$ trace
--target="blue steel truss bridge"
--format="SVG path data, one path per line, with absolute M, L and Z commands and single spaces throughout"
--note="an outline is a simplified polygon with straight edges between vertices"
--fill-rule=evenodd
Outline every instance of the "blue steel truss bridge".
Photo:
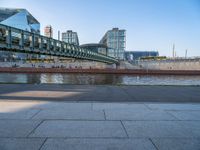
M 19 29 L 8 26 L 1 24 L 0 25 L 0 50 L 3 51 L 15 52 L 22 53 L 26 53 L 44 55 L 54 56 L 61 57 L 75 58 L 78 59 L 96 61 L 111 64 L 117 64 L 118 60 L 112 57 L 107 56 L 99 53 L 94 52 L 90 50 L 71 44 L 61 41 L 47 37 L 37 34 Z

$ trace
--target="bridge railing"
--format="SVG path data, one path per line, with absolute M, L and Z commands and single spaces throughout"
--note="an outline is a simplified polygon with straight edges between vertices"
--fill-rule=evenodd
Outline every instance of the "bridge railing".
M 66 57 L 82 59 L 97 61 L 107 63 L 118 63 L 118 60 L 112 57 L 111 57 L 91 51 L 87 49 L 71 44 L 65 42 L 50 38 L 37 34 L 19 29 L 8 26 L 1 24 L 0 25 L 0 50 L 13 51 L 13 52 L 28 53 L 44 55 L 49 55 L 61 57 Z

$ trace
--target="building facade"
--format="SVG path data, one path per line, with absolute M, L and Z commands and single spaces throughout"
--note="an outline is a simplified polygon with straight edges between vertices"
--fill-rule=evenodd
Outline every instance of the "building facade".
M 50 38 L 53 38 L 53 29 L 51 25 L 47 25 L 44 29 L 44 35 Z
M 81 48 L 85 48 L 94 52 L 99 53 L 105 55 L 109 54 L 108 53 L 108 49 L 106 45 L 95 43 L 90 43 L 88 44 L 80 45 Z
M 125 51 L 125 60 L 132 61 L 138 60 L 142 57 L 156 56 L 160 56 L 159 55 L 158 51 Z
M 40 23 L 25 9 L 19 9 L 1 8 L 0 6 L 0 23 L 5 25 L 17 28 L 31 32 L 37 33 L 40 34 Z
M 62 33 L 62 41 L 64 41 L 64 42 L 76 45 L 79 45 L 79 41 L 77 32 L 73 32 L 72 30 L 68 30 L 68 31 Z
M 40 23 L 25 9 L 18 9 L 12 8 L 14 9 L 8 8 L 1 8 L 0 6 L 0 24 L 2 24 L 13 27 L 24 30 L 35 33 L 40 34 Z M 0 59 L 8 60 L 19 59 L 24 59 L 28 57 L 28 54 L 15 53 L 11 52 L 0 52 Z M 17 35 L 12 35 L 15 36 L 19 36 Z
M 121 30 L 117 28 L 113 28 L 113 29 L 106 32 L 106 33 L 100 41 L 100 44 L 103 44 L 107 46 L 108 48 L 108 55 L 117 59 L 122 60 L 124 59 L 124 54 L 126 47 L 126 32 L 125 30 Z

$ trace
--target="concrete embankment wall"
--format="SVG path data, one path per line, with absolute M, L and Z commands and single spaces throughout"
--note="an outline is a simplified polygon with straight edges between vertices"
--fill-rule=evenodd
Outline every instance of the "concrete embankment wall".
M 140 68 L 144 69 L 161 70 L 200 70 L 200 60 L 188 60 L 184 59 L 186 60 L 156 60 L 146 61 L 142 61 L 138 62 L 138 66 L 140 66 Z
M 68 68 L 75 69 L 79 68 L 84 69 L 94 69 L 92 68 L 99 69 L 115 69 L 116 67 L 116 65 L 115 64 L 111 65 L 99 62 L 85 61 L 77 61 L 75 62 L 58 62 L 54 63 L 50 62 L 49 63 L 39 62 L 35 63 L 23 62 L 0 62 L 0 66 L 1 68 L 8 67 L 14 67 L 29 68 L 47 68 Z
M 117 74 L 142 75 L 200 75 L 200 70 L 148 70 L 142 69 L 144 70 L 138 69 L 100 69 L 75 69 L 57 68 L 15 68 L 7 67 L 1 68 L 0 66 L 0 73 L 80 73 L 99 74 Z
M 127 61 L 120 61 L 120 63 L 117 67 L 117 69 L 139 69 L 141 68 L 137 65 L 134 65 L 130 63 Z

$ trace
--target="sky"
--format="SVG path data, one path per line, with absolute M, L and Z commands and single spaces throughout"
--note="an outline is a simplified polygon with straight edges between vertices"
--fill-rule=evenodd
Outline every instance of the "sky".
M 17 8 L 25 8 L 41 23 L 41 34 L 43 34 L 44 26 L 48 25 L 52 25 L 54 32 L 54 38 L 58 38 L 58 30 L 63 33 L 67 30 L 72 30 L 78 33 L 80 44 L 93 43 L 98 43 L 108 29 L 109 30 L 115 27 L 126 30 L 126 50 L 131 51 L 141 51 L 148 50 L 146 51 L 154 50 L 159 52 L 163 56 L 172 56 L 173 43 L 175 45 L 175 49 L 177 56 L 184 57 L 187 48 L 187 56 L 200 56 L 200 0 L 0 0 L 0 7 Z

